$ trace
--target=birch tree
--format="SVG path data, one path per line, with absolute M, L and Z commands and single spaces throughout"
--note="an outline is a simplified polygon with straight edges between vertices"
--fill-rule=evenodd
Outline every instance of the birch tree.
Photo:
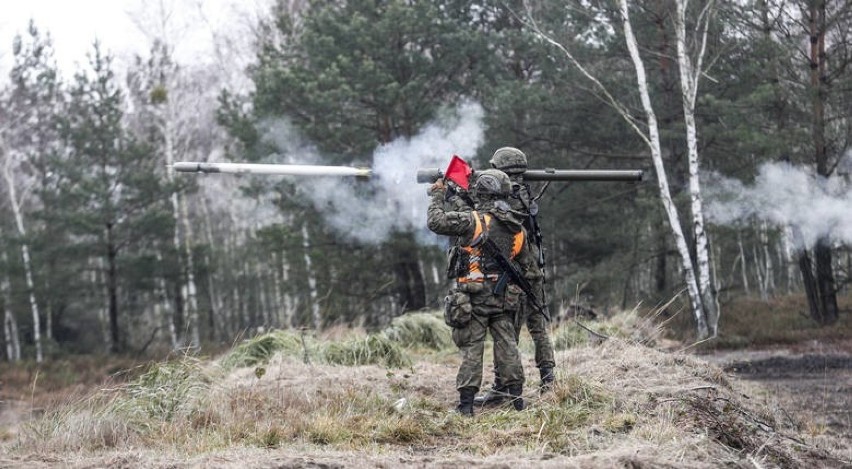
M 134 116 L 134 126 L 139 134 L 151 133 L 150 139 L 164 163 L 166 180 L 178 190 L 171 191 L 169 199 L 174 224 L 172 246 L 178 258 L 179 274 L 174 307 L 176 314 L 186 318 L 189 332 L 189 345 L 196 349 L 200 344 L 200 326 L 195 275 L 194 242 L 187 206 L 187 197 L 184 184 L 178 184 L 171 165 L 177 160 L 192 159 L 204 119 L 202 97 L 198 85 L 190 82 L 185 71 L 174 62 L 169 44 L 155 40 L 148 61 L 137 60 L 136 66 L 129 76 L 131 95 L 138 110 Z
M 159 0 L 144 5 L 132 16 L 139 29 L 151 40 L 151 54 L 146 62 L 137 57 L 136 70 L 129 76 L 136 103 L 140 108 L 138 116 L 143 126 L 151 125 L 156 133 L 156 145 L 164 160 L 167 180 L 170 184 L 176 183 L 172 165 L 175 161 L 185 159 L 190 150 L 197 125 L 204 117 L 199 108 L 201 96 L 185 79 L 186 74 L 174 60 L 174 53 L 189 25 L 188 18 L 180 18 L 175 14 L 181 2 Z M 186 193 L 182 190 L 172 192 L 169 199 L 174 221 L 173 246 L 176 253 L 180 253 L 180 265 L 179 285 L 176 289 L 175 312 L 188 318 L 189 345 L 196 350 L 200 345 L 200 328 L 191 226 L 186 207 Z
M 659 124 L 651 98 L 644 63 L 639 51 L 639 46 L 630 21 L 628 0 L 619 0 L 618 5 L 624 39 L 635 71 L 637 87 L 646 125 L 644 130 L 627 107 L 609 91 L 605 85 L 584 66 L 566 46 L 542 31 L 532 17 L 531 10 L 527 5 L 527 17 L 533 33 L 562 52 L 603 95 L 603 99 L 616 110 L 649 148 L 658 186 L 659 196 L 669 224 L 680 260 L 680 268 L 695 320 L 698 338 L 703 339 L 717 334 L 718 307 L 711 269 L 710 253 L 704 227 L 703 213 L 698 174 L 698 158 L 697 135 L 694 114 L 698 80 L 702 72 L 701 66 L 706 49 L 706 39 L 712 8 L 712 1 L 702 9 L 697 21 L 700 40 L 695 60 L 688 55 L 686 39 L 686 0 L 676 0 L 677 16 L 675 26 L 678 39 L 678 55 L 687 143 L 689 150 L 689 171 L 692 224 L 698 252 L 695 262 L 681 224 L 681 217 L 672 197 L 662 153 Z
M 20 182 L 16 176 L 15 160 L 11 150 L 4 150 L 4 141 L 0 135 L 0 158 L 2 158 L 2 174 L 7 192 L 9 204 L 13 214 L 14 225 L 21 240 L 20 245 L 21 255 L 33 324 L 33 339 L 36 350 L 36 361 L 40 364 L 43 360 L 43 350 L 41 336 L 41 322 L 38 302 L 35 295 L 35 287 L 31 254 L 29 244 L 27 240 L 27 231 L 25 227 L 22 203 L 17 187 Z
M 40 304 L 37 298 L 34 263 L 30 243 L 30 234 L 26 217 L 27 206 L 35 205 L 34 194 L 37 181 L 34 176 L 54 136 L 51 132 L 53 121 L 51 113 L 56 111 L 53 105 L 57 95 L 58 82 L 51 41 L 43 36 L 34 24 L 30 23 L 26 37 L 17 36 L 13 43 L 14 65 L 10 73 L 11 85 L 1 96 L 0 113 L 0 168 L 7 202 L 12 214 L 12 219 L 20 244 L 20 250 L 33 324 L 33 337 L 37 362 L 43 362 L 42 330 Z
M 20 361 L 21 357 L 20 337 L 16 319 L 11 307 L 12 302 L 11 297 L 11 291 L 9 275 L 9 262 L 6 250 L 5 236 L 2 230 L 0 230 L 0 268 L 2 268 L 2 277 L 0 277 L 0 300 L 3 304 L 3 311 L 4 315 L 3 319 L 4 341 L 6 349 L 7 361 L 14 362 Z
M 698 141 L 695 111 L 699 80 L 703 71 L 703 62 L 706 52 L 708 31 L 714 7 L 714 0 L 707 1 L 701 8 L 696 21 L 695 35 L 697 39 L 692 46 L 695 56 L 691 57 L 687 41 L 687 22 L 686 13 L 690 0 L 676 0 L 676 14 L 675 27 L 678 59 L 688 154 L 689 182 L 693 232 L 695 243 L 696 260 L 698 275 L 697 284 L 701 297 L 701 304 L 711 335 L 717 335 L 719 310 L 718 300 L 711 271 L 711 254 L 708 237 L 705 228 L 703 201 L 700 187 Z M 621 0 L 622 12 L 625 16 L 625 22 L 628 22 L 626 0 Z M 637 70 L 640 66 L 638 53 L 630 52 Z M 628 41 L 635 40 L 635 37 L 628 37 Z M 693 304 L 695 310 L 699 305 Z

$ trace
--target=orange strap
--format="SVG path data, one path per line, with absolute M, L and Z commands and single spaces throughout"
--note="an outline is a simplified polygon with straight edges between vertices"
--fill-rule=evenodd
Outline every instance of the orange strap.
M 475 248 L 471 246 L 463 246 L 463 248 L 469 255 L 469 266 L 467 276 L 457 278 L 457 283 L 482 282 L 486 279 L 496 281 L 499 276 L 496 274 L 491 274 L 487 275 L 482 272 L 480 260 L 482 256 L 480 248 Z M 474 211 L 471 213 L 475 220 L 475 230 L 470 244 L 476 245 L 483 235 L 484 229 L 489 227 L 493 217 L 487 213 L 483 215 L 481 220 L 478 212 Z M 523 246 L 525 239 L 523 230 L 520 231 L 514 235 L 510 258 L 513 259 L 519 254 Z

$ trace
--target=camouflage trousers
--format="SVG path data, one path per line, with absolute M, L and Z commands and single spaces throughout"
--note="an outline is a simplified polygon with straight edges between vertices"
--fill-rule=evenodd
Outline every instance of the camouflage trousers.
M 534 343 L 536 368 L 555 368 L 555 361 L 553 345 L 548 332 L 549 322 L 547 318 L 528 303 L 524 303 L 521 308 L 522 319 L 521 324 L 525 323 Z M 521 326 L 515 332 L 515 339 L 516 343 L 520 340 Z
M 462 361 L 456 379 L 457 389 L 472 388 L 479 390 L 482 384 L 484 344 L 486 333 L 490 332 L 494 342 L 495 367 L 507 386 L 522 385 L 524 381 L 524 375 L 519 353 L 515 339 L 515 329 L 513 323 L 514 312 L 496 311 L 486 307 L 478 307 L 475 303 L 471 320 L 465 327 L 453 329 L 453 340 L 460 349 L 462 356 Z

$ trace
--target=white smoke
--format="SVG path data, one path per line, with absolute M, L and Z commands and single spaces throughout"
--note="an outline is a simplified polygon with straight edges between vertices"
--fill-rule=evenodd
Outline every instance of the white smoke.
M 469 161 L 475 154 L 484 138 L 482 106 L 473 102 L 464 102 L 458 108 L 445 110 L 439 119 L 426 126 L 414 137 L 397 139 L 376 149 L 372 159 L 372 177 L 367 181 L 336 177 L 317 177 L 303 178 L 298 181 L 298 190 L 307 197 L 335 230 L 344 235 L 363 242 L 378 243 L 386 240 L 396 231 L 415 231 L 420 242 L 435 243 L 439 239 L 426 230 L 426 210 L 428 206 L 427 185 L 415 183 L 417 168 L 438 167 L 444 169 L 454 153 Z M 265 140 L 279 148 L 279 152 L 270 156 L 266 162 L 298 164 L 326 164 L 314 146 L 299 137 L 287 121 L 266 122 Z
M 833 176 L 827 179 L 785 163 L 770 163 L 761 166 L 753 184 L 747 186 L 740 181 L 723 177 L 716 174 L 708 176 L 704 184 L 706 199 L 706 214 L 710 222 L 722 225 L 732 225 L 752 219 L 762 219 L 780 227 L 790 226 L 801 231 L 804 246 L 813 246 L 819 238 L 824 237 L 847 244 L 852 243 L 852 188 L 847 175 Z M 852 163 L 852 155 L 847 154 L 845 163 Z

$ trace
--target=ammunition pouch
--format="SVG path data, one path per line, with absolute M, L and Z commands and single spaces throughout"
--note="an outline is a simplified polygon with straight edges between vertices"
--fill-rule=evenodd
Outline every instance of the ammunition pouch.
M 505 293 L 503 299 L 504 310 L 513 313 L 517 313 L 521 308 L 526 299 L 526 296 L 520 287 L 514 284 L 509 284 L 505 289 Z
M 444 319 L 446 324 L 453 328 L 463 328 L 468 325 L 472 318 L 473 308 L 469 294 L 465 292 L 457 290 L 453 290 L 446 296 L 445 301 Z

